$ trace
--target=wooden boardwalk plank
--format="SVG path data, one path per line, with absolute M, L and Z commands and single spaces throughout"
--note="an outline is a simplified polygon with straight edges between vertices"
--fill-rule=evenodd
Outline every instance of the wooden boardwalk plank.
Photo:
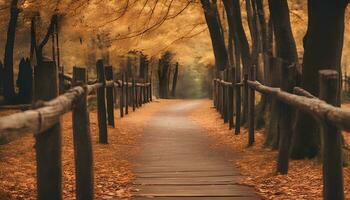
M 135 181 L 134 184 L 141 185 L 214 185 L 212 184 L 217 185 L 228 184 L 226 185 L 233 184 L 238 184 L 241 178 L 236 176 L 221 176 L 219 179 L 218 176 L 208 177 L 209 176 L 199 177 L 192 177 L 186 176 L 184 177 L 158 177 L 152 178 L 148 177 L 146 178 L 142 178 L 138 177 Z
M 184 197 L 184 196 L 182 197 L 149 197 L 150 198 L 156 200 L 213 200 L 211 199 L 218 200 L 256 200 L 256 198 L 254 197 Z M 144 197 L 135 197 L 132 199 L 137 200 L 143 200 L 146 198 Z
M 199 101 L 181 101 L 181 102 L 169 107 L 163 109 L 153 117 L 145 131 L 143 140 L 141 142 L 140 154 L 133 161 L 136 178 L 134 182 L 134 199 L 148 199 L 171 200 L 183 199 L 194 200 L 204 200 L 211 199 L 216 200 L 241 199 L 243 200 L 260 199 L 255 193 L 253 188 L 240 185 L 239 182 L 242 177 L 229 160 L 235 157 L 232 152 L 225 149 L 212 148 L 215 143 L 203 132 L 204 130 L 191 121 L 188 117 L 188 113 L 198 105 Z
M 135 193 L 135 196 L 143 196 L 150 197 L 148 196 L 159 197 L 181 197 L 183 196 L 188 197 L 188 196 L 207 197 L 253 197 L 255 196 L 254 192 L 251 188 L 245 187 L 238 185 L 179 185 L 175 186 L 169 185 L 147 185 L 143 186 L 138 186 L 139 191 Z

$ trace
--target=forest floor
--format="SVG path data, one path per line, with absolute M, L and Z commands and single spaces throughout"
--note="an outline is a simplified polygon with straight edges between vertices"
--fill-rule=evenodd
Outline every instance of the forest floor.
M 290 167 L 288 175 L 277 175 L 275 171 L 277 152 L 263 146 L 263 130 L 256 131 L 256 142 L 253 147 L 247 148 L 247 131 L 243 128 L 240 135 L 234 135 L 212 106 L 212 101 L 206 100 L 200 100 L 200 104 L 189 114 L 192 121 L 196 123 L 205 129 L 204 133 L 216 140 L 215 148 L 224 145 L 234 152 L 236 158 L 231 161 L 233 167 L 238 168 L 245 177 L 240 184 L 253 186 L 258 194 L 267 199 L 322 199 L 322 166 L 319 160 L 315 159 L 309 160 L 290 161 Z M 129 159 L 139 153 L 139 142 L 144 130 L 152 116 L 163 107 L 176 103 L 180 100 L 158 100 L 152 103 L 147 104 L 140 109 L 122 119 L 116 117 L 116 128 L 109 128 L 109 145 L 98 145 L 97 117 L 96 110 L 90 111 L 91 130 L 93 146 L 94 165 L 95 199 L 113 199 L 130 198 L 132 191 L 132 184 L 134 177 Z M 36 170 L 34 142 L 33 136 L 29 134 L 6 145 L 0 145 L 0 199 L 36 199 Z M 72 137 L 71 113 L 66 113 L 62 119 L 62 159 L 63 181 L 63 199 L 75 199 L 74 155 Z M 350 167 L 344 167 L 344 183 L 348 183 L 350 179 Z M 346 199 L 350 199 L 350 184 L 344 184 Z M 0 111 L 0 116 L 4 116 L 18 111 L 11 110 L 9 111 Z M 115 116 L 119 116 L 119 110 L 115 110 Z
M 131 183 L 133 176 L 131 169 L 131 165 L 128 160 L 132 156 L 137 153 L 138 149 L 137 141 L 142 134 L 148 119 L 160 108 L 173 102 L 159 102 L 155 101 L 142 107 L 134 113 L 129 111 L 130 114 L 122 119 L 116 117 L 116 128 L 108 128 L 109 145 L 104 145 L 98 144 L 97 117 L 96 109 L 90 112 L 91 131 L 93 148 L 95 199 L 113 199 L 128 198 L 131 194 Z M 32 135 L 28 135 L 18 139 L 6 145 L 0 145 L 0 199 L 36 199 L 36 168 L 35 151 L 34 147 L 35 141 Z M 75 199 L 75 187 L 74 156 L 72 134 L 72 126 L 71 113 L 67 113 L 62 118 L 62 160 L 63 182 L 63 199 Z M 12 111 L 0 111 L 0 116 L 4 116 L 18 111 L 10 110 Z M 115 116 L 119 116 L 119 110 L 115 110 Z
M 204 100 L 201 105 L 191 113 L 191 119 L 207 130 L 206 132 L 217 141 L 217 146 L 226 145 L 231 148 L 233 152 L 239 155 L 239 159 L 235 159 L 232 164 L 239 169 L 242 174 L 247 177 L 241 183 L 247 185 L 254 186 L 257 193 L 267 199 L 279 199 L 283 200 L 290 199 L 323 199 L 322 190 L 322 166 L 319 160 L 315 159 L 309 160 L 290 160 L 289 173 L 286 175 L 279 175 L 275 173 L 277 152 L 263 146 L 264 136 L 262 130 L 256 132 L 256 141 L 253 147 L 247 148 L 247 130 L 243 128 L 240 135 L 234 135 L 232 130 L 228 130 L 228 125 L 223 123 L 223 121 L 212 105 L 212 101 Z M 350 167 L 344 167 L 344 183 L 350 182 Z M 344 184 L 346 199 L 350 199 L 350 184 Z

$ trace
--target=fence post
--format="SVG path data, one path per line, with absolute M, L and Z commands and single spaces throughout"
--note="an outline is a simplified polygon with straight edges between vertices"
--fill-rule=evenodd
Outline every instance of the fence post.
M 221 84 L 218 79 L 217 84 L 217 94 L 218 92 L 217 97 L 218 97 L 217 100 L 217 105 L 218 105 L 216 109 L 217 109 L 217 113 L 218 111 L 221 115 L 221 107 L 220 109 L 221 105 Z
M 143 101 L 143 88 L 142 84 L 140 84 L 139 91 L 139 107 L 142 107 Z
M 126 82 L 125 93 L 125 114 L 128 115 L 129 113 L 129 81 L 128 83 L 129 79 L 128 74 L 127 72 L 125 75 Z
M 150 78 L 149 82 L 150 80 L 150 101 L 152 102 L 153 101 L 152 92 L 153 94 L 152 89 L 152 78 Z
M 220 111 L 220 106 L 221 102 L 220 95 L 220 83 L 218 79 L 217 81 L 217 85 L 216 83 L 217 91 L 217 105 L 216 109 L 219 113 Z
M 75 103 L 72 111 L 73 129 L 74 151 L 75 159 L 76 189 L 76 200 L 93 200 L 93 167 L 92 148 L 90 132 L 89 120 L 89 116 L 87 106 L 87 91 L 85 87 L 85 92 Z M 73 67 L 73 85 L 86 85 L 87 79 L 86 68 Z
M 141 107 L 138 105 L 140 105 L 139 100 L 140 86 L 139 88 L 137 81 L 136 83 L 136 108 L 137 108 Z
M 146 98 L 146 102 L 149 103 L 149 85 L 146 81 L 147 86 L 146 89 L 146 95 L 147 93 Z
M 122 74 L 121 83 L 122 81 L 120 88 L 120 104 L 119 102 L 120 106 L 119 106 L 120 108 L 120 116 L 121 118 L 124 117 L 124 74 Z
M 291 139 L 293 132 L 293 126 L 292 122 L 293 108 L 289 105 L 278 100 L 277 105 L 279 108 L 279 113 L 278 117 L 280 121 L 279 126 L 279 131 L 280 135 L 279 142 L 279 147 L 277 163 L 277 172 L 283 174 L 287 174 L 288 172 L 289 158 L 289 154 Z M 296 64 L 290 65 L 284 63 L 281 67 L 280 75 L 281 79 L 281 90 L 291 93 L 296 84 Z
M 62 200 L 61 165 L 61 132 L 60 123 L 57 123 L 48 130 L 38 134 L 35 136 L 36 142 L 35 147 L 36 151 L 37 173 L 37 198 L 40 200 L 52 199 L 53 200 Z M 35 67 L 34 76 L 34 101 L 43 100 L 45 101 L 50 100 L 58 96 L 59 91 L 58 84 L 58 71 L 54 61 L 49 61 L 48 62 L 44 62 Z
M 213 91 L 212 93 L 213 97 L 212 95 L 213 101 L 213 105 L 215 109 L 216 106 L 216 97 L 215 92 L 216 94 L 216 87 L 215 89 L 216 85 L 215 86 L 216 83 L 214 78 L 212 81 L 212 85 Z
M 151 79 L 149 79 L 149 102 L 153 101 L 152 100 L 152 88 Z
M 221 90 L 220 88 L 221 92 L 221 96 L 220 94 L 221 98 L 221 105 L 220 110 L 221 108 L 220 112 L 222 119 L 224 115 L 223 116 L 224 112 L 224 106 L 225 102 L 224 95 L 224 87 L 223 83 L 220 83 L 220 86 Z
M 107 87 L 106 90 L 107 107 L 108 121 L 108 125 L 115 127 L 114 112 L 114 100 L 113 102 L 114 96 L 114 84 L 113 86 Z M 113 67 L 111 66 L 106 66 L 105 69 L 106 80 L 108 81 L 112 81 L 114 80 L 113 75 Z
M 146 81 L 142 81 L 144 82 L 144 87 L 143 96 L 143 100 L 144 104 L 147 103 L 147 90 Z
M 248 123 L 249 133 L 248 146 L 250 146 L 254 144 L 255 138 L 254 134 L 255 128 L 254 118 L 255 112 L 255 91 L 253 88 L 249 88 L 248 94 L 249 93 L 248 112 Z M 251 81 L 255 81 L 255 72 L 256 66 L 254 65 L 253 64 L 250 70 L 250 79 Z M 248 89 L 248 85 L 246 80 L 246 86 Z
M 222 82 L 220 82 L 220 110 L 221 118 L 223 118 L 223 113 L 224 107 L 223 109 L 224 105 L 224 91 Z
M 324 152 L 323 161 L 323 180 L 324 186 L 323 191 L 324 195 L 324 199 L 329 200 L 340 200 L 344 199 L 343 181 L 342 162 L 342 151 L 341 132 L 336 126 L 325 120 L 322 125 L 322 132 L 324 144 L 323 145 Z M 339 77 L 338 73 L 334 70 L 319 70 L 319 98 L 334 106 L 338 106 L 339 86 Z
M 133 111 L 137 110 L 136 109 L 136 98 L 135 100 L 136 95 L 135 80 L 136 79 L 132 78 L 132 101 Z
M 241 86 L 239 85 L 241 82 L 241 73 L 240 64 L 239 64 L 235 66 L 235 116 L 235 133 L 237 136 L 240 132 L 241 120 Z
M 232 74 L 230 81 L 232 82 L 230 86 L 229 87 L 229 103 L 230 101 L 229 106 L 229 128 L 232 129 L 234 125 L 234 120 L 233 122 L 234 114 L 234 93 L 235 83 L 234 81 L 235 73 L 234 69 L 230 69 L 232 70 L 231 76 Z
M 249 115 L 248 117 L 249 101 L 249 88 L 247 84 L 247 81 L 249 77 L 248 73 L 246 74 L 244 74 L 243 81 L 244 85 L 243 83 L 243 106 L 242 119 L 242 123 L 247 123 L 248 121 Z M 247 69 L 248 71 L 250 70 L 248 69 Z
M 221 84 L 219 79 L 217 82 L 217 98 L 218 96 L 217 101 L 217 106 L 218 104 L 217 108 L 217 110 L 221 115 L 221 107 L 220 109 L 221 105 Z
M 227 123 L 228 121 L 228 106 L 229 102 L 228 95 L 228 87 L 225 83 L 224 88 L 224 100 L 225 98 L 224 105 L 224 123 Z
M 99 143 L 103 144 L 107 144 L 108 142 L 107 128 L 106 115 L 106 110 L 105 91 L 105 87 L 106 83 L 105 76 L 105 68 L 104 70 L 103 60 L 98 60 L 96 65 L 97 69 L 97 78 L 99 83 L 103 83 L 103 87 L 98 88 L 97 91 L 97 101 L 98 117 L 99 137 Z

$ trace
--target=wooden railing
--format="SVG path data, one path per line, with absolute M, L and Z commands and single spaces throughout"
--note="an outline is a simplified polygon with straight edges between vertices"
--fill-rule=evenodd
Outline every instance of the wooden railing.
M 349 93 L 350 91 L 350 78 L 346 73 L 342 78 L 342 85 L 343 91 Z
M 234 102 L 242 100 L 236 98 L 235 94 L 237 87 L 243 87 L 243 93 L 248 94 L 247 103 L 246 113 L 248 124 L 248 146 L 253 145 L 254 141 L 255 126 L 254 122 L 255 108 L 255 93 L 256 91 L 272 99 L 276 99 L 279 112 L 284 114 L 279 115 L 279 127 L 280 134 L 277 164 L 277 172 L 284 174 L 288 173 L 289 152 L 293 128 L 292 125 L 292 110 L 295 109 L 309 113 L 316 118 L 321 127 L 321 132 L 323 139 L 323 178 L 324 186 L 323 191 L 324 195 L 324 199 L 331 200 L 344 198 L 342 163 L 342 153 L 341 130 L 350 131 L 350 109 L 345 109 L 338 107 L 340 99 L 338 99 L 339 89 L 339 74 L 333 70 L 323 70 L 319 71 L 319 94 L 318 98 L 303 89 L 296 86 L 295 78 L 296 76 L 296 66 L 292 65 L 282 64 L 280 77 L 282 77 L 279 88 L 266 86 L 255 80 L 255 67 L 251 68 L 249 77 L 245 75 L 244 81 L 237 83 L 226 81 L 219 79 L 214 79 L 213 84 L 214 89 L 213 92 L 214 105 L 223 118 L 225 122 L 229 122 L 230 127 L 233 127 L 234 109 Z M 236 120 L 236 130 L 240 128 L 241 124 L 240 119 Z
M 61 127 L 60 119 L 63 114 L 72 111 L 73 138 L 75 155 L 76 195 L 76 199 L 85 200 L 93 199 L 93 171 L 92 148 L 89 125 L 88 106 L 87 96 L 96 92 L 97 98 L 98 125 L 99 133 L 99 143 L 108 144 L 107 123 L 114 127 L 114 106 L 116 93 L 120 94 L 120 104 L 121 115 L 127 114 L 129 105 L 134 105 L 134 110 L 143 104 L 152 101 L 152 86 L 150 82 L 144 83 L 128 82 L 128 79 L 114 81 L 113 74 L 113 68 L 110 66 L 104 66 L 101 59 L 96 64 L 98 81 L 93 84 L 87 84 L 87 74 L 85 68 L 73 67 L 73 76 L 71 80 L 73 87 L 62 95 L 58 96 L 58 77 L 57 68 L 54 62 L 45 62 L 40 66 L 36 68 L 35 75 L 35 95 L 36 102 L 33 109 L 0 118 L 0 141 L 5 141 L 9 142 L 25 134 L 34 133 L 36 141 L 37 179 L 37 187 L 38 199 L 44 200 L 51 199 L 62 199 L 61 176 L 61 145 L 60 141 L 61 133 Z

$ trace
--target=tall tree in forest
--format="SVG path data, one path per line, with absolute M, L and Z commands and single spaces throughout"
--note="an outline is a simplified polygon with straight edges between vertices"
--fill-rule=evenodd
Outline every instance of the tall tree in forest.
M 274 29 L 275 40 L 276 50 L 276 56 L 282 60 L 282 65 L 290 65 L 298 62 L 298 59 L 296 45 L 293 35 L 290 20 L 288 3 L 287 0 L 283 0 L 277 1 L 273 0 L 269 0 L 269 8 L 270 14 Z M 278 101 L 274 100 L 271 103 L 271 113 L 270 115 L 271 119 L 267 130 L 266 143 L 268 145 L 272 145 L 275 149 L 278 145 L 279 131 L 279 116 L 280 112 L 278 104 Z M 280 69 L 274 68 L 275 72 L 269 72 L 272 74 L 279 76 Z M 274 87 L 278 87 L 280 85 L 273 85 Z M 278 77 L 271 77 L 275 79 Z M 280 77 L 281 79 L 286 77 Z
M 219 16 L 217 6 L 217 1 L 215 0 L 201 0 L 201 2 L 203 9 L 208 28 L 209 30 L 212 43 L 214 54 L 216 66 L 218 70 L 224 70 L 228 65 L 228 57 L 226 49 L 224 35 L 222 25 Z
M 292 31 L 290 20 L 288 3 L 287 0 L 273 1 L 275 0 L 269 0 L 269 8 L 272 19 L 274 29 L 275 41 L 277 51 L 276 52 L 277 56 L 289 64 L 298 62 L 298 59 L 296 46 Z
M 266 80 L 265 73 L 267 65 L 264 64 L 269 64 L 263 60 L 269 58 L 265 56 L 270 51 L 268 43 L 268 24 L 266 23 L 264 6 L 263 4 L 263 0 L 246 0 L 246 6 L 247 16 L 250 33 L 252 40 L 252 53 L 251 51 L 252 64 L 256 66 L 256 78 L 257 80 L 266 84 Z M 265 123 L 265 116 L 267 111 L 268 103 L 267 98 L 264 94 L 256 107 L 255 124 L 256 127 L 261 128 Z
M 268 37 L 269 36 L 268 31 L 268 24 L 266 21 L 266 16 L 264 8 L 263 0 L 257 0 L 255 1 L 256 5 L 256 11 L 258 16 L 258 20 L 260 28 L 261 41 L 262 47 L 262 52 L 265 53 L 269 52 L 270 49 Z
M 43 50 L 45 46 L 48 42 L 50 38 L 54 33 L 55 27 L 58 27 L 58 18 L 59 18 L 58 14 L 53 14 L 51 18 L 50 23 L 47 29 L 47 31 L 42 40 L 39 44 L 37 43 L 36 28 L 36 23 L 37 19 L 35 16 L 32 20 L 31 29 L 31 45 L 34 49 L 33 53 L 35 53 L 37 65 L 40 65 L 44 60 Z
M 149 62 L 148 64 L 147 56 L 143 54 L 142 53 L 141 51 L 140 56 L 140 66 L 139 64 L 140 68 L 140 78 L 144 78 L 142 79 L 147 80 L 148 76 L 147 78 L 148 72 L 148 68 Z
M 13 55 L 15 39 L 17 23 L 17 19 L 20 12 L 18 6 L 17 8 L 18 0 L 12 0 L 10 6 L 10 18 L 7 33 L 7 39 L 5 49 L 4 61 L 3 78 L 3 83 L 4 95 L 5 99 L 8 103 L 12 102 L 16 94 L 15 93 L 14 83 L 13 62 Z
M 236 63 L 236 81 L 240 80 L 241 73 L 240 68 L 240 60 L 242 61 L 243 67 L 243 73 L 248 75 L 248 70 L 251 66 L 252 63 L 251 58 L 250 49 L 247 37 L 243 27 L 240 4 L 240 0 L 223 0 L 225 8 L 228 18 L 228 23 L 231 29 L 234 33 L 233 38 L 235 47 Z M 243 122 L 246 121 L 246 113 L 248 106 L 246 102 L 249 102 L 244 99 L 243 112 Z M 238 100 L 236 108 L 240 109 L 239 102 Z M 243 98 L 247 98 L 247 94 L 243 94 Z M 241 93 L 238 89 L 236 93 Z
M 1 61 L 0 62 L 0 96 L 3 95 L 3 65 Z
M 169 51 L 165 51 L 167 52 L 164 52 L 160 60 L 159 59 L 158 71 L 159 89 L 159 96 L 162 98 L 168 98 L 169 96 L 169 82 L 171 65 L 171 61 L 173 57 L 173 53 Z
M 250 49 L 247 37 L 243 27 L 242 15 L 241 14 L 240 1 L 238 0 L 232 0 L 231 2 L 228 0 L 223 0 L 229 3 L 230 3 L 228 7 L 232 7 L 230 9 L 228 8 L 232 14 L 233 19 L 232 21 L 234 29 L 237 35 L 237 40 L 236 42 L 240 50 L 240 53 L 244 71 L 244 73 L 247 73 L 247 71 L 251 66 L 251 58 Z
M 251 54 L 252 62 L 253 65 L 258 65 L 258 53 L 262 51 L 262 46 L 260 38 L 260 25 L 257 18 L 258 17 L 257 12 L 255 1 L 250 0 L 246 0 L 246 5 L 247 19 L 250 33 L 251 37 L 252 45 L 252 50 Z
M 307 32 L 304 38 L 304 55 L 302 69 L 302 87 L 317 97 L 319 92 L 318 83 L 318 71 L 322 69 L 333 69 L 339 72 L 341 76 L 341 60 L 344 36 L 344 17 L 346 8 L 349 2 L 348 0 L 308 0 L 308 25 Z M 319 128 L 316 121 L 307 113 L 299 112 L 298 113 L 292 148 L 291 157 L 295 159 L 301 159 L 307 157 L 313 157 L 317 155 L 320 149 L 320 141 Z M 340 104 L 340 94 L 335 94 L 338 98 Z
M 17 97 L 18 97 L 16 102 L 26 104 L 31 103 L 32 99 L 32 94 L 33 74 L 33 70 L 31 66 L 30 62 L 28 58 L 26 59 L 22 58 L 20 62 L 19 67 L 18 77 L 16 83 L 16 84 L 18 88 L 18 92 Z
M 175 69 L 173 77 L 172 90 L 172 97 L 175 97 L 176 95 L 176 90 L 178 77 L 179 67 L 179 63 L 177 62 L 175 66 Z

